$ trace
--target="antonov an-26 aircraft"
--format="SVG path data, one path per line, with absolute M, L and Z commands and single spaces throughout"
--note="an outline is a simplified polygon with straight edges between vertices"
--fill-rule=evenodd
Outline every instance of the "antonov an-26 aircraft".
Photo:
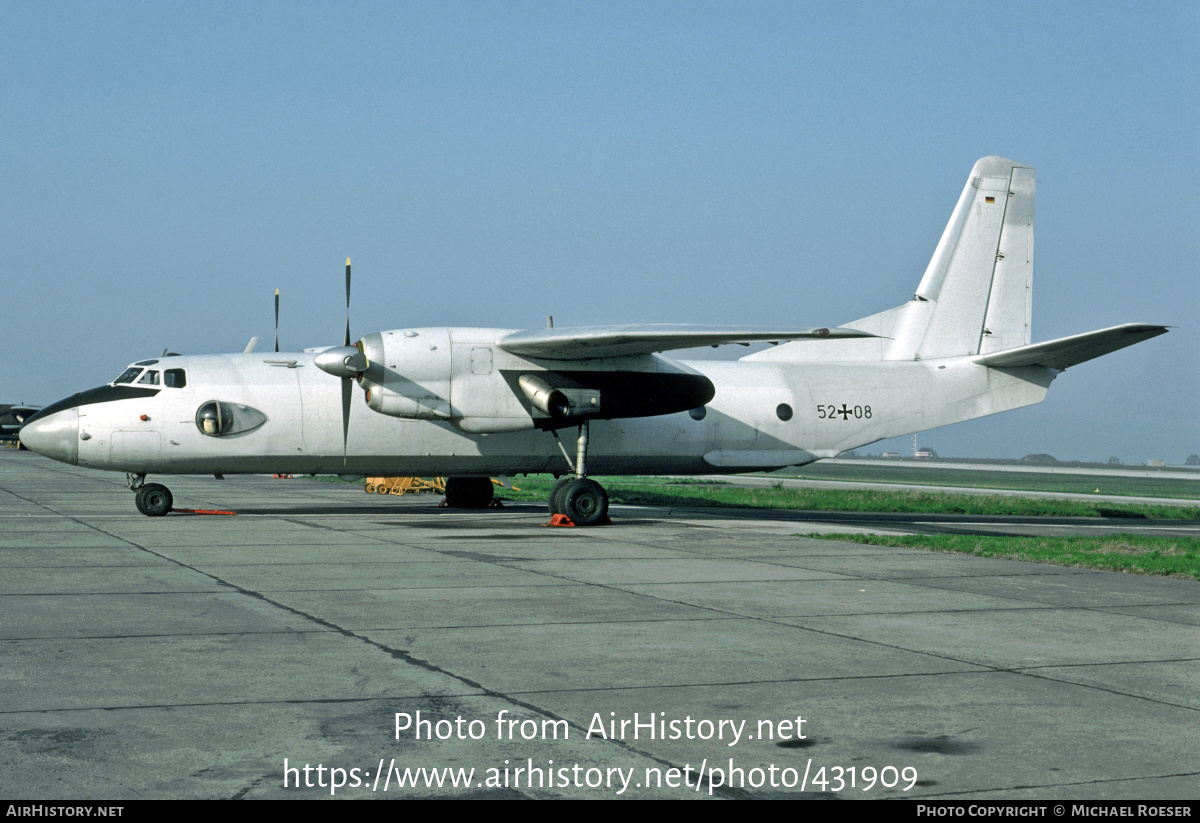
M 606 520 L 608 494 L 586 474 L 731 473 L 801 465 L 884 439 L 1039 403 L 1061 370 L 1166 332 L 1164 326 L 1132 323 L 1030 345 L 1035 169 L 996 156 L 977 161 L 912 300 L 896 308 L 835 328 L 791 329 L 651 325 L 515 330 L 483 328 L 410 328 L 368 334 L 352 345 L 349 329 L 350 274 L 347 260 L 347 319 L 344 345 L 293 353 L 241 354 L 157 357 L 133 363 L 112 382 L 49 405 L 25 424 L 20 437 L 28 448 L 63 462 L 127 473 L 140 512 L 156 517 L 172 510 L 172 494 L 161 484 L 144 482 L 147 474 L 334 473 L 345 475 L 446 475 L 449 505 L 484 508 L 492 499 L 490 476 L 535 473 L 563 475 L 551 494 L 550 510 L 581 526 Z M 757 342 L 778 344 L 737 361 L 676 361 L 661 353 L 690 347 Z

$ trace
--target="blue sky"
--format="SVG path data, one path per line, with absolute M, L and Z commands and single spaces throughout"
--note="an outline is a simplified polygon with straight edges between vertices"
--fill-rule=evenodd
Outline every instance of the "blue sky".
M 921 435 L 944 456 L 1012 456 L 1044 451 L 1063 459 L 1182 460 L 1200 449 L 1196 262 L 1200 257 L 1200 5 L 1193 2 L 1105 3 L 326 3 L 22 3 L 0 0 L 0 205 L 7 355 L 0 366 L 0 400 L 43 403 L 110 380 L 129 362 L 170 349 L 187 353 L 240 351 L 253 334 L 271 344 L 274 288 L 281 289 L 283 348 L 340 343 L 344 319 L 342 261 L 354 259 L 353 333 L 419 325 L 539 327 L 551 313 L 559 326 L 665 321 L 757 325 L 835 325 L 899 304 L 911 296 L 972 165 L 981 156 L 998 153 L 1039 169 L 1033 339 L 1042 340 L 1133 320 L 1174 325 L 1173 333 L 1066 372 L 1042 405 Z

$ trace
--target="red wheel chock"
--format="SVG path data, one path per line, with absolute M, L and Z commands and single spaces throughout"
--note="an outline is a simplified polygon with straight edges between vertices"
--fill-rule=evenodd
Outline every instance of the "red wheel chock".
M 577 526 L 566 514 L 554 514 L 549 523 L 542 524 L 543 526 L 554 527 L 575 527 Z M 604 519 L 595 525 L 612 525 L 612 521 L 606 514 Z

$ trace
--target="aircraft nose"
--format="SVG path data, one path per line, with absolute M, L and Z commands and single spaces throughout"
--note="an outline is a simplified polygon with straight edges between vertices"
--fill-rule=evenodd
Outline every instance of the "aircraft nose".
M 79 447 L 79 413 L 77 407 L 53 413 L 44 417 L 38 414 L 20 429 L 19 436 L 20 440 L 27 448 L 40 454 L 65 463 L 77 464 Z

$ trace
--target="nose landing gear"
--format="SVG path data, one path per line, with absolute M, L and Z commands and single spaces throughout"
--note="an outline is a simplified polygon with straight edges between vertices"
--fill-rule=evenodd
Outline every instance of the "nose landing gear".
M 155 483 L 145 484 L 145 473 L 127 475 L 129 488 L 135 492 L 135 502 L 138 509 L 144 515 L 155 517 L 165 515 L 172 510 L 173 497 L 168 488 L 160 484 Z

